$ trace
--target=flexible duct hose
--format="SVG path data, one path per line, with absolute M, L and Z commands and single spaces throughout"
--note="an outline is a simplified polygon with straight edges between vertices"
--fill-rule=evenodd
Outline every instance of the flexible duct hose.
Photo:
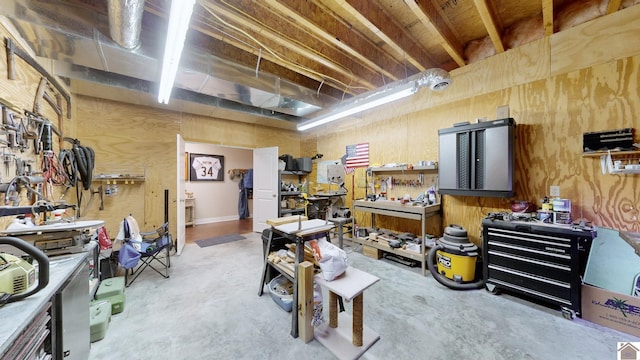
M 481 279 L 475 282 L 467 283 L 459 283 L 452 280 L 439 273 L 438 273 L 436 261 L 436 252 L 439 250 L 443 250 L 445 249 L 444 245 L 436 244 L 436 246 L 432 247 L 428 254 L 427 260 L 427 264 L 430 271 L 435 280 L 441 284 L 452 289 L 457 290 L 468 290 L 479 289 L 483 287 L 485 283 L 483 279 Z

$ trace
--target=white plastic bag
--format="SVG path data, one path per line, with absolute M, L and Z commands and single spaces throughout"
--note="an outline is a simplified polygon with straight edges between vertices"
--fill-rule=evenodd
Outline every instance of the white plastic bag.
M 323 278 L 327 281 L 331 281 L 342 275 L 346 270 L 348 266 L 347 255 L 345 251 L 327 241 L 326 238 L 322 238 L 310 242 L 310 245 L 314 252 L 314 255 L 318 261 L 322 272 Z

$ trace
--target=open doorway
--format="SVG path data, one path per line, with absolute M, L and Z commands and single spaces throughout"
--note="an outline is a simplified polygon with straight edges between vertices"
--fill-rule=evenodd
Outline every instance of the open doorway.
M 253 149 L 224 146 L 204 143 L 186 142 L 185 147 L 186 156 L 185 173 L 186 182 L 185 187 L 185 194 L 189 208 L 185 215 L 190 218 L 186 222 L 192 225 L 186 227 L 185 236 L 186 243 L 191 243 L 197 240 L 218 236 L 248 233 L 252 231 L 253 204 L 252 189 L 241 190 L 250 181 L 246 177 L 251 176 L 253 164 Z M 241 192 L 245 192 L 246 196 L 241 199 Z

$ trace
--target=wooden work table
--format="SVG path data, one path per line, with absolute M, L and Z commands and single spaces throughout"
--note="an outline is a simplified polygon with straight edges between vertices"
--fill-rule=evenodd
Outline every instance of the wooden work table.
M 440 204 L 436 204 L 428 206 L 404 204 L 395 201 L 383 200 L 372 201 L 364 200 L 355 200 L 353 204 L 354 212 L 359 211 L 366 212 L 371 214 L 371 224 L 375 229 L 375 215 L 377 214 L 421 221 L 421 236 L 422 240 L 420 253 L 413 253 L 409 251 L 382 246 L 370 240 L 364 238 L 354 237 L 352 240 L 363 245 L 371 246 L 387 252 L 392 252 L 421 262 L 422 270 L 422 274 L 426 276 L 426 251 L 425 247 L 426 233 L 426 219 L 440 213 Z
M 290 218 L 293 222 L 286 223 L 275 226 L 272 225 L 272 231 L 267 242 L 267 250 L 265 254 L 258 296 L 262 296 L 267 272 L 267 267 L 270 266 L 290 279 L 294 283 L 293 292 L 293 304 L 298 304 L 298 266 L 304 259 L 304 243 L 309 240 L 319 238 L 325 235 L 329 241 L 329 231 L 334 228 L 334 224 L 330 223 L 325 220 L 316 219 L 304 221 L 296 216 Z M 274 233 L 287 239 L 291 242 L 296 244 L 294 271 L 293 278 L 281 268 L 272 264 L 268 260 L 268 255 L 271 248 L 271 243 Z M 298 312 L 294 310 L 292 313 L 292 320 L 291 333 L 292 337 L 297 338 L 299 334 L 298 319 Z M 279 223 L 278 219 L 268 220 L 267 223 Z

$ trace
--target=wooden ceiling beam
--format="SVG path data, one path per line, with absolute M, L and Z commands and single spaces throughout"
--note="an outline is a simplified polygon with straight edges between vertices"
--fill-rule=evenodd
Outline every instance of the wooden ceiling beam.
M 333 97 L 338 97 L 346 92 L 351 95 L 355 95 L 358 93 L 350 90 L 344 92 L 344 87 L 337 84 L 333 84 L 327 81 L 313 72 L 302 69 L 291 70 L 289 64 L 285 64 L 277 58 L 267 52 L 261 52 L 259 48 L 251 46 L 245 43 L 214 27 L 208 22 L 194 12 L 190 26 L 191 29 L 226 44 L 231 48 L 224 49 L 224 58 L 229 59 L 246 66 L 256 66 L 258 58 L 270 62 L 272 66 L 279 67 L 282 71 L 271 71 L 272 74 L 303 85 L 303 81 L 286 74 L 286 72 L 298 74 L 300 76 L 315 82 L 315 85 L 307 84 L 307 88 L 313 88 L 322 83 L 325 85 L 319 91 Z M 168 16 L 162 8 L 155 3 L 147 1 L 145 5 L 145 11 L 160 17 L 166 18 Z M 247 54 L 255 56 L 253 62 L 249 63 L 243 59 Z
M 490 6 L 487 2 L 487 0 L 474 0 L 475 7 L 478 11 L 484 25 L 492 41 L 497 53 L 505 52 L 504 46 L 501 35 L 503 30 L 497 25 L 497 15 Z
M 239 63 L 248 66 L 250 65 L 245 61 L 241 61 L 241 53 L 254 55 L 254 65 L 260 55 L 264 59 L 284 69 L 289 69 L 286 65 L 279 63 L 279 59 L 267 53 L 261 55 L 260 49 L 256 48 L 236 39 L 214 27 L 208 22 L 199 17 L 194 13 L 191 23 L 189 27 L 193 30 L 229 45 L 231 48 L 223 49 L 228 58 L 235 59 Z M 145 5 L 145 10 L 151 14 L 161 17 L 166 18 L 167 14 L 159 7 L 152 3 L 148 2 Z M 310 72 L 302 71 L 298 73 L 319 83 L 324 79 Z M 238 52 L 238 54 L 231 54 L 234 52 Z
M 248 18 L 246 13 L 240 14 L 233 9 L 216 2 L 207 2 L 205 6 L 212 15 L 223 16 L 233 22 L 245 32 L 251 34 L 255 38 L 260 38 L 260 42 L 266 47 L 275 53 L 279 63 L 294 71 L 308 70 L 312 72 L 318 72 L 326 83 L 330 83 L 327 78 L 333 78 L 332 84 L 342 83 L 341 88 L 346 91 L 350 87 L 356 88 L 361 87 L 368 89 L 376 89 L 379 85 L 370 81 L 359 72 L 363 69 L 355 67 L 357 74 L 350 70 L 350 66 L 344 66 L 334 61 L 325 54 L 291 38 L 284 37 L 283 33 L 290 33 L 291 29 L 279 31 L 273 29 L 265 23 Z M 300 59 L 290 61 L 284 57 L 290 58 L 294 53 L 315 63 L 306 65 Z M 325 71 L 319 71 L 316 63 L 335 73 L 340 76 L 326 74 Z M 278 47 L 287 50 L 278 52 L 272 49 Z M 263 56 L 270 51 L 262 51 Z M 325 46 L 324 51 L 330 51 Z
M 337 3 L 341 8 L 355 18 L 388 46 L 393 52 L 395 57 L 410 64 L 421 72 L 434 65 L 435 63 L 431 56 L 400 27 L 374 2 L 367 0 L 338 0 Z
M 375 44 L 337 19 L 313 2 L 301 2 L 297 0 L 264 0 L 268 5 L 299 24 L 314 34 L 337 47 L 357 60 L 370 69 L 394 81 L 399 79 L 398 75 L 403 73 L 403 69 L 398 62 L 379 49 Z
M 621 4 L 621 0 L 609 0 L 606 12 L 606 14 L 610 14 L 615 12 L 619 10 Z
M 554 32 L 554 9 L 553 0 L 542 0 L 542 10 L 543 24 L 544 32 L 545 36 L 551 36 Z
M 404 2 L 412 11 L 423 25 L 424 26 L 439 39 L 440 44 L 451 57 L 460 67 L 465 66 L 465 63 L 462 46 L 454 35 L 450 28 L 448 27 L 438 11 L 430 0 L 404 0 Z

